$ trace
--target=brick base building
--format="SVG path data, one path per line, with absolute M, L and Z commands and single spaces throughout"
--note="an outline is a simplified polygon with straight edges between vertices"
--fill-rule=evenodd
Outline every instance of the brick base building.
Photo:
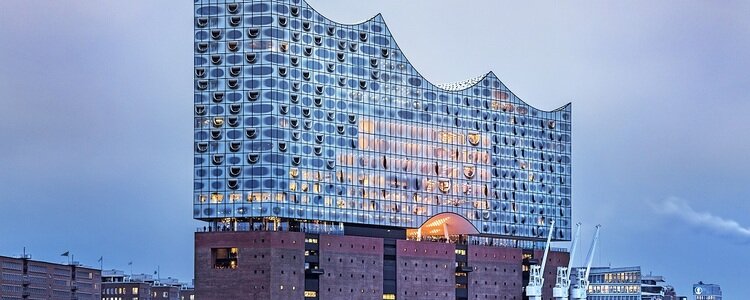
M 286 300 L 321 299 L 330 300 L 391 299 L 418 300 L 451 299 L 524 299 L 523 288 L 528 277 L 528 264 L 537 263 L 543 252 L 517 248 L 457 243 L 407 240 L 404 230 L 376 228 L 347 228 L 349 232 L 343 235 L 319 234 L 283 231 L 238 231 L 198 232 L 195 236 L 195 291 L 197 299 L 263 299 Z M 544 299 L 551 299 L 557 266 L 567 266 L 569 253 L 551 251 L 545 271 Z

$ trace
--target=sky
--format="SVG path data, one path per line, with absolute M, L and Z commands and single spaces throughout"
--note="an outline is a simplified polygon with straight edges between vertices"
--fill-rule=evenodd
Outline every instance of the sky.
M 644 272 L 662 275 L 683 295 L 690 295 L 692 284 L 701 281 L 721 284 L 727 300 L 750 294 L 746 280 L 750 262 L 750 117 L 750 55 L 750 1 L 425 1 L 367 1 L 309 0 L 311 5 L 326 16 L 343 23 L 356 23 L 381 13 L 405 54 L 423 76 L 434 83 L 454 82 L 492 71 L 517 95 L 535 107 L 549 110 L 573 102 L 573 218 L 585 224 L 576 263 L 581 265 L 596 224 L 603 225 L 594 265 L 641 266 Z M 20 255 L 24 246 L 35 259 L 65 262 L 60 254 L 69 250 L 78 262 L 95 267 L 101 255 L 106 269 L 116 268 L 137 273 L 151 273 L 159 267 L 162 275 L 189 281 L 193 278 L 193 233 L 199 224 L 192 220 L 192 93 L 193 9 L 190 1 L 38 1 L 8 0 L 0 13 L 0 255 Z

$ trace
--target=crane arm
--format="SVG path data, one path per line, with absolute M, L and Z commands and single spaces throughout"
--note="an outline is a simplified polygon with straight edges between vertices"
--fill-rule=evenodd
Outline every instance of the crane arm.
M 550 228 L 548 233 L 547 242 L 545 249 L 541 266 L 541 273 L 543 274 L 547 260 L 547 258 L 550 246 L 551 239 L 554 231 L 555 220 L 553 219 L 551 222 Z M 542 282 L 543 280 L 543 275 L 542 277 Z
M 602 225 L 597 225 L 591 247 L 587 256 L 587 263 L 585 273 L 585 278 L 587 283 L 588 283 L 588 279 L 590 272 L 591 265 L 593 260 L 595 249 L 599 239 L 599 234 L 601 226 Z M 588 286 L 587 286 L 583 288 L 588 288 Z
M 580 237 L 581 224 L 579 221 L 576 225 L 576 230 L 573 239 L 572 243 L 571 248 L 567 270 L 571 270 L 577 247 L 578 241 Z

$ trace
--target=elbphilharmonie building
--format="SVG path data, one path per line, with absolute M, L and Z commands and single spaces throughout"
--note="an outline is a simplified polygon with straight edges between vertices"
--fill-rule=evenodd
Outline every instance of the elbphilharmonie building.
M 328 19 L 301 0 L 258 1 L 196 0 L 194 15 L 194 218 L 205 222 L 196 234 L 196 291 L 202 299 L 224 299 L 241 294 L 250 299 L 473 299 L 485 294 L 494 299 L 520 299 L 525 267 L 536 258 L 535 246 L 546 237 L 554 219 L 553 240 L 571 240 L 571 109 L 569 104 L 552 111 L 539 110 L 518 98 L 492 72 L 454 84 L 432 84 L 411 65 L 396 43 L 380 14 L 359 24 L 342 24 Z M 472 287 L 479 263 L 471 263 L 471 253 L 503 253 L 508 262 L 487 260 L 487 264 L 499 263 L 517 267 L 517 287 L 507 287 L 514 277 L 487 287 Z M 435 259 L 446 277 L 425 276 L 419 268 L 424 260 L 429 267 Z M 360 260 L 368 267 L 350 274 L 334 271 L 345 267 L 344 260 Z M 323 249 L 348 243 L 350 252 Z M 404 270 L 400 261 L 416 262 L 416 270 Z M 443 287 L 425 292 L 419 290 L 420 283 Z M 221 286 L 231 279 L 242 287 Z M 567 253 L 559 253 L 558 261 L 567 263 Z M 264 243 L 248 243 L 263 238 Z

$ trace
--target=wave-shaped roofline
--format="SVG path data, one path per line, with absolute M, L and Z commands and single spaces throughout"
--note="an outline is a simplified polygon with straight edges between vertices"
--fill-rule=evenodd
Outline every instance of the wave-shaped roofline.
M 497 76 L 493 71 L 487 72 L 483 75 L 466 79 L 461 81 L 441 84 L 436 84 L 432 82 L 423 75 L 419 71 L 411 62 L 403 50 L 402 50 L 393 34 L 390 30 L 381 13 L 378 13 L 370 18 L 359 22 L 350 24 L 339 22 L 328 17 L 316 9 L 306 0 L 301 0 L 305 5 L 319 16 L 330 22 L 340 26 L 357 26 L 371 22 L 373 22 L 378 19 L 382 22 L 384 29 L 389 37 L 393 40 L 395 47 L 401 54 L 406 62 L 408 63 L 421 79 L 439 90 L 446 92 L 462 92 L 471 89 L 487 79 L 495 79 L 505 87 L 509 93 L 519 101 L 528 106 L 539 111 L 549 113 L 569 110 L 573 102 L 569 102 L 558 108 L 551 110 L 545 110 L 537 108 L 523 100 L 510 90 Z M 468 81 L 477 81 L 465 87 L 457 89 L 444 88 L 448 85 L 460 83 Z

